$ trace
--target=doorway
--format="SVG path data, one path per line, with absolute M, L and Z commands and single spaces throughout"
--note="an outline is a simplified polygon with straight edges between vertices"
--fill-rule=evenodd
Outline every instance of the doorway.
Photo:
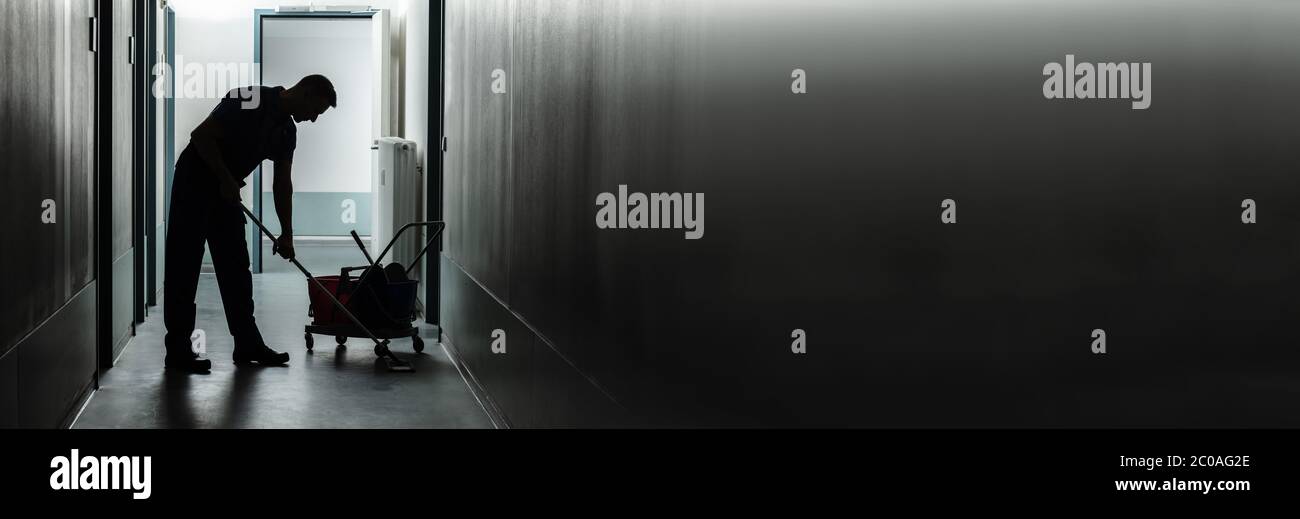
M 295 240 L 301 246 L 321 246 L 321 265 L 336 269 L 338 261 L 362 259 L 349 237 L 352 230 L 365 237 L 371 234 L 372 199 L 371 180 L 372 144 L 380 137 L 392 134 L 389 103 L 394 96 L 391 90 L 387 11 L 286 13 L 258 9 L 255 19 L 254 61 L 263 85 L 289 87 L 308 74 L 321 74 L 333 81 L 339 97 L 337 105 L 315 123 L 298 125 L 298 151 L 294 157 L 293 216 Z M 273 233 L 281 232 L 271 188 L 275 165 L 265 162 L 254 174 L 254 211 Z M 264 257 L 269 249 L 259 234 L 249 237 L 255 272 L 264 272 Z

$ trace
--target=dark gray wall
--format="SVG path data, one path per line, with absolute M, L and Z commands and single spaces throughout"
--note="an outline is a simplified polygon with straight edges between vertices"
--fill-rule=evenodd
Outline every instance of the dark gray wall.
M 0 426 L 58 427 L 92 380 L 94 368 L 94 115 L 94 56 L 90 51 L 88 20 L 93 14 L 93 0 L 0 2 L 0 86 L 0 166 L 4 172 L 4 253 L 0 255 L 0 269 L 8 280 L 0 285 L 4 314 L 0 321 Z M 55 224 L 42 223 L 42 201 L 52 199 L 57 207 Z
M 1300 165 L 1296 146 L 1300 111 L 1300 4 L 1263 1 L 1100 1 L 1078 2 L 592 0 L 543 2 L 449 0 L 447 6 L 445 205 L 444 324 L 449 340 L 513 425 L 591 424 L 853 426 L 1300 426 L 1295 377 L 1300 247 Z M 623 185 L 640 192 L 705 192 L 706 233 L 703 240 L 685 241 L 680 230 L 598 230 L 594 197 Z M 1070 54 L 1089 62 L 1151 62 L 1154 92 L 1149 110 L 1132 110 L 1126 100 L 1044 100 L 1042 68 Z M 508 331 L 509 354 L 488 353 L 494 328 Z M 940 201 L 958 202 L 958 224 L 940 224 Z M 808 94 L 791 94 L 791 70 L 807 70 Z M 807 331 L 808 354 L 791 354 L 791 330 Z M 1245 197 L 1259 203 L 1258 224 L 1239 221 Z M 1108 333 L 1108 354 L 1090 354 L 1094 328 Z M 489 90 L 496 67 L 508 72 L 509 94 Z

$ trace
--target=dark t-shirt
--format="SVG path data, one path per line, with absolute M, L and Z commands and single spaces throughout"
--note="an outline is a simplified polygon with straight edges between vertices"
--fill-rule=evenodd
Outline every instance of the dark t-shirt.
M 279 96 L 284 87 L 256 87 L 258 96 L 250 96 L 248 89 L 240 88 L 230 91 L 207 117 L 219 125 L 224 131 L 225 139 L 217 143 L 225 165 L 237 179 L 244 179 L 264 160 L 291 160 L 296 146 L 296 127 L 290 115 L 281 109 Z M 202 166 L 202 160 L 191 146 L 187 146 L 178 161 L 178 165 L 189 160 L 192 166 Z

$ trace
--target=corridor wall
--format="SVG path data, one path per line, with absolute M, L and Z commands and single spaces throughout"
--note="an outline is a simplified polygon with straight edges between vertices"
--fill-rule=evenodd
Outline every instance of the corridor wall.
M 1263 1 L 956 2 L 950 1 L 447 0 L 445 207 L 448 226 L 443 264 L 443 322 L 447 340 L 511 426 L 657 425 L 826 426 L 1297 426 L 1300 418 L 1292 392 L 1300 329 L 1290 323 L 1300 311 L 1300 184 L 1296 122 L 1300 117 L 1300 5 Z M 622 187 L 630 193 L 703 193 L 706 226 L 697 240 L 676 229 L 600 228 L 600 196 Z M 1052 97 L 1047 70 L 1087 62 L 1124 64 L 1134 77 L 1148 64 L 1150 73 L 1121 98 Z M 1149 107 L 1133 97 L 1144 85 Z
M 3 317 L 0 321 L 0 427 L 56 427 L 65 423 L 92 382 L 95 368 L 96 284 L 94 274 L 95 217 L 94 213 L 95 57 L 90 51 L 89 19 L 94 13 L 94 0 L 64 0 L 56 1 L 0 3 L 0 90 L 0 161 L 5 187 L 3 252 L 0 256 L 0 271 L 6 274 L 0 285 Z

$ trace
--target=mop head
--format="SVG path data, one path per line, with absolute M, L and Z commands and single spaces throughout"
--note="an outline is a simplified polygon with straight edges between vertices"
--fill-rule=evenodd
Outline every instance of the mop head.
M 414 368 L 410 363 L 403 361 L 398 358 L 393 354 L 391 353 L 385 357 L 390 372 L 414 372 Z

